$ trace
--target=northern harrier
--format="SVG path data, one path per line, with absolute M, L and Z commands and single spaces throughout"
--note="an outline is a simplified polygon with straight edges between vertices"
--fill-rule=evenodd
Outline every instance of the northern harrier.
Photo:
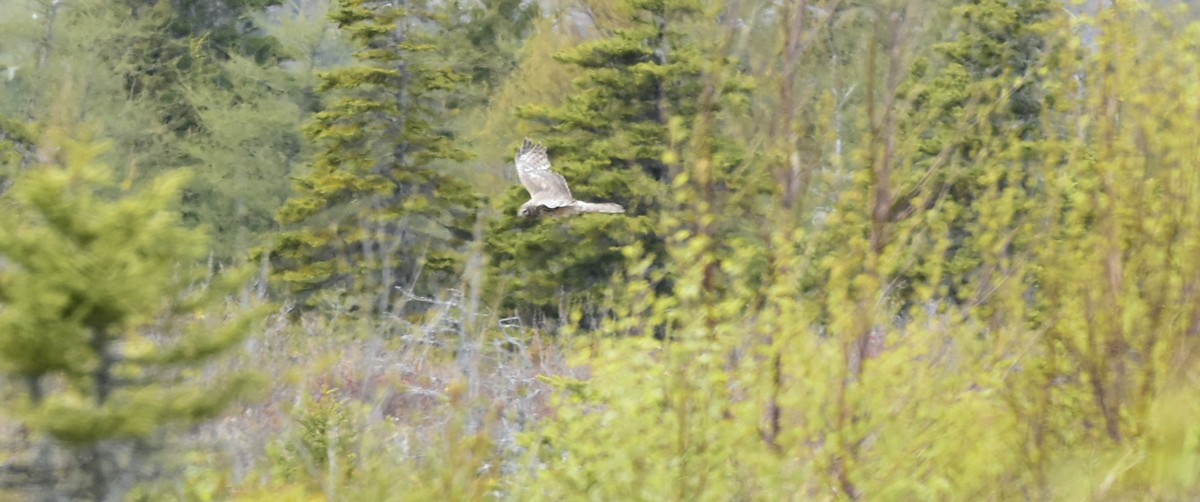
M 540 144 L 535 144 L 526 137 L 515 158 L 516 169 L 521 183 L 530 194 L 531 199 L 522 205 L 518 212 L 520 216 L 538 216 L 544 214 L 560 216 L 591 212 L 600 213 L 624 213 L 623 207 L 614 203 L 594 203 L 575 200 L 572 195 L 564 178 L 550 169 L 550 162 L 544 146 Z

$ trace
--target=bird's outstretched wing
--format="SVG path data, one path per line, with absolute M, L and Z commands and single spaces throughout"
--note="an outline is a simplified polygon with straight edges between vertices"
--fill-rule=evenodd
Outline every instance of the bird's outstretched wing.
M 544 146 L 525 138 L 523 143 L 517 154 L 515 161 L 516 168 L 520 181 L 529 193 L 531 198 L 539 204 L 552 208 L 562 207 L 570 204 L 574 201 L 565 178 L 551 170 L 550 162 Z

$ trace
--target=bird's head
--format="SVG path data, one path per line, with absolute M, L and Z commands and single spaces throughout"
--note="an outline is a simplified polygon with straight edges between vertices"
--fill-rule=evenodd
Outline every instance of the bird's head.
M 537 205 L 523 205 L 518 211 L 518 216 L 525 217 L 533 217 L 538 216 L 541 212 L 541 206 Z

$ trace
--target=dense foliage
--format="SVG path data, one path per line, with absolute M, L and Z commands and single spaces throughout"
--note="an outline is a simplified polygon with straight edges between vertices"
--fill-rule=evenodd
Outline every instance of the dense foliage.
M 422 24 L 436 21 L 436 13 L 419 4 L 344 1 L 330 17 L 355 44 L 357 65 L 325 73 L 318 89 L 331 99 L 306 130 L 306 138 L 321 149 L 308 172 L 297 178 L 296 193 L 279 210 L 279 221 L 288 227 L 272 250 L 276 273 L 291 293 L 307 296 L 318 290 L 335 288 L 370 295 L 371 306 L 382 313 L 391 310 L 401 290 L 414 290 L 416 283 L 442 285 L 447 281 L 440 276 L 453 269 L 454 254 L 471 235 L 475 198 L 467 184 L 440 171 L 436 162 L 464 158 L 450 130 L 441 125 L 447 112 L 445 100 L 460 84 L 462 78 L 433 54 L 436 40 Z
M 487 236 L 488 253 L 494 266 L 493 285 L 504 293 L 502 306 L 516 308 L 531 319 L 560 316 L 560 306 L 583 297 L 599 302 L 615 275 L 625 264 L 623 250 L 634 246 L 653 257 L 662 253 L 665 228 L 655 225 L 667 208 L 679 206 L 671 196 L 673 179 L 680 173 L 677 163 L 669 160 L 671 119 L 677 119 L 676 128 L 690 128 L 698 112 L 696 98 L 705 86 L 701 62 L 704 55 L 696 49 L 708 45 L 684 28 L 703 12 L 699 3 L 688 1 L 647 2 L 632 0 L 620 3 L 627 16 L 610 37 L 588 42 L 554 56 L 559 62 L 579 68 L 583 74 L 574 81 L 575 91 L 555 107 L 531 105 L 517 109 L 518 116 L 539 125 L 532 134 L 546 144 L 554 166 L 572 182 L 572 194 L 581 199 L 617 202 L 627 209 L 625 218 L 589 215 L 568 220 L 531 221 L 516 215 L 516 209 L 529 197 L 522 186 L 509 187 L 501 199 L 502 215 L 496 219 Z M 735 159 L 724 158 L 726 171 Z M 721 94 L 740 91 L 732 85 Z
M 1200 213 L 1199 16 L 1183 3 L 1032 0 L 729 1 L 723 0 L 465 0 L 48 1 L 0 0 L 0 345 L 0 498 L 144 500 L 1009 500 L 1182 500 L 1200 497 L 1200 359 Z M 511 158 L 524 136 L 547 145 L 552 163 L 579 199 L 620 203 L 627 213 L 529 219 L 515 214 L 528 195 L 517 181 Z M 272 375 L 261 394 L 247 392 L 261 373 Z
M 138 193 L 123 193 L 113 201 L 102 193 L 116 188 L 109 168 L 94 163 L 101 146 L 54 135 L 41 148 L 55 148 L 62 163 L 40 164 L 15 180 L 0 228 L 0 253 L 5 260 L 0 276 L 0 369 L 20 389 L 8 408 L 31 430 L 43 433 L 76 451 L 87 480 L 84 487 L 72 486 L 73 473 L 52 470 L 52 460 L 43 458 L 34 475 L 62 480 L 42 489 L 66 497 L 76 490 L 99 499 L 118 499 L 130 488 L 153 446 L 148 441 L 160 428 L 176 423 L 191 424 L 218 414 L 253 381 L 243 371 L 231 371 L 216 377 L 204 377 L 196 371 L 243 340 L 261 310 L 247 309 L 231 321 L 205 320 L 206 315 L 220 314 L 224 297 L 238 287 L 233 273 L 212 284 L 205 281 L 202 267 L 180 272 L 179 263 L 193 263 L 206 253 L 203 233 L 182 226 L 178 212 L 170 210 L 184 180 L 179 172 L 159 177 Z

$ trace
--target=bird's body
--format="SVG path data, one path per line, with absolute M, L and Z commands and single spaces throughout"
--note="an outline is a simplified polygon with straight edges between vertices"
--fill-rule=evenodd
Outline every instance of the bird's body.
M 525 139 L 515 158 L 515 164 L 519 179 L 530 195 L 530 200 L 523 204 L 517 213 L 521 216 L 539 216 L 543 215 L 562 216 L 591 212 L 616 214 L 624 212 L 624 207 L 614 203 L 594 203 L 575 200 L 564 177 L 550 169 L 550 162 L 544 146 Z

